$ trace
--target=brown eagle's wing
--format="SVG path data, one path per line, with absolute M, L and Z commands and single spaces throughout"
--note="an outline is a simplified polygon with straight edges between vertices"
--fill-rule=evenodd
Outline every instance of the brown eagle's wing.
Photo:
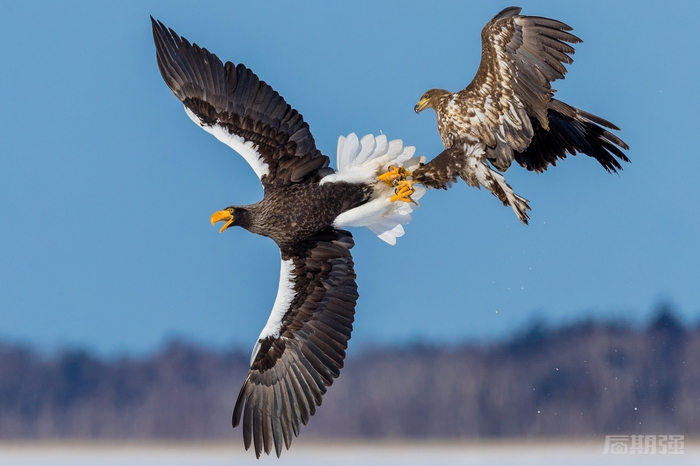
M 510 7 L 497 14 L 482 30 L 482 55 L 479 68 L 473 81 L 462 91 L 457 93 L 455 102 L 463 120 L 471 127 L 472 134 L 488 146 L 488 157 L 497 168 L 505 171 L 513 160 L 513 150 L 523 151 L 530 143 L 534 133 L 529 117 L 536 119 L 542 128 L 549 129 L 547 110 L 553 93 L 550 82 L 563 78 L 567 71 L 564 65 L 572 63 L 573 47 L 568 44 L 582 42 L 579 38 L 569 33 L 572 28 L 560 21 L 534 16 L 520 16 L 520 8 Z
M 271 315 L 253 351 L 250 370 L 238 397 L 233 413 L 232 423 L 235 428 L 242 420 L 244 441 L 247 450 L 253 442 L 255 452 L 258 458 L 263 450 L 269 455 L 273 445 L 278 457 L 284 444 L 287 448 L 321 403 L 323 395 L 342 369 L 348 341 L 351 335 L 355 306 L 358 295 L 350 249 L 355 245 L 349 232 L 329 228 L 281 252 L 282 262 L 279 290 Z
M 173 30 L 165 27 L 162 23 L 151 18 L 158 65 L 162 76 L 168 86 L 183 103 L 188 116 L 201 127 L 241 154 L 251 166 L 264 186 L 279 185 L 316 181 L 325 174 L 334 172 L 328 166 L 330 160 L 317 149 L 308 125 L 297 111 L 288 105 L 278 93 L 242 64 L 236 65 L 230 62 L 223 64 L 217 56 L 177 35 Z

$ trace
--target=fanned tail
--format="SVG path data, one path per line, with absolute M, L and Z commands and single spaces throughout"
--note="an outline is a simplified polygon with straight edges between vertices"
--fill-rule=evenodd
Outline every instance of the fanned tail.
M 415 146 L 404 146 L 402 140 L 394 140 L 388 141 L 386 136 L 382 134 L 378 136 L 367 135 L 360 139 L 353 132 L 346 137 L 339 137 L 337 149 L 337 172 L 322 178 L 321 184 L 329 182 L 365 183 L 374 187 L 373 199 L 365 204 L 340 215 L 333 224 L 338 228 L 366 226 L 382 240 L 392 245 L 396 243 L 397 238 L 405 234 L 403 226 L 411 221 L 411 213 L 418 207 L 418 203 L 394 202 L 390 200 L 395 190 L 378 179 L 378 175 L 388 170 L 390 166 L 401 167 L 409 171 L 419 168 L 425 157 L 414 157 Z M 416 201 L 424 195 L 426 189 L 417 185 L 411 199 Z
M 550 165 L 555 165 L 559 159 L 564 159 L 568 154 L 573 155 L 582 153 L 594 158 L 609 172 L 614 173 L 623 168 L 619 161 L 630 162 L 629 158 L 621 151 L 630 149 L 628 145 L 609 130 L 620 130 L 614 124 L 600 117 L 576 108 L 556 99 L 552 99 L 549 104 L 548 114 L 549 130 L 544 129 L 534 118 L 530 118 L 534 129 L 534 135 L 530 144 L 524 151 L 514 153 L 515 160 L 522 166 L 530 171 L 543 172 Z

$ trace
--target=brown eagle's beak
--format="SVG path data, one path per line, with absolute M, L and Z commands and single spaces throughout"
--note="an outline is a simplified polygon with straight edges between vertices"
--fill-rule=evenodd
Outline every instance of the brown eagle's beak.
M 416 113 L 420 113 L 423 109 L 425 109 L 429 102 L 429 99 L 425 98 L 423 98 L 415 105 L 414 110 Z
M 225 223 L 220 230 L 220 234 L 229 227 L 230 227 L 234 220 L 233 214 L 227 210 L 222 210 L 214 213 L 211 217 L 211 223 L 213 227 L 216 222 L 225 221 Z

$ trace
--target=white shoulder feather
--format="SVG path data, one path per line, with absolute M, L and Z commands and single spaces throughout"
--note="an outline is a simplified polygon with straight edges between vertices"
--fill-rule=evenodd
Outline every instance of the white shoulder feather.
M 280 275 L 277 295 L 271 312 L 267 322 L 260 334 L 251 354 L 250 364 L 252 365 L 259 350 L 261 345 L 261 341 L 271 336 L 277 338 L 279 337 L 283 317 L 288 310 L 296 294 L 294 290 L 294 264 L 292 259 L 287 260 L 281 260 Z

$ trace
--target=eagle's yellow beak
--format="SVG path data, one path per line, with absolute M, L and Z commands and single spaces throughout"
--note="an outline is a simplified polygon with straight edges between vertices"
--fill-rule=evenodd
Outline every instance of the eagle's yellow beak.
M 222 210 L 214 213 L 211 217 L 211 223 L 213 227 L 216 222 L 225 221 L 225 223 L 220 230 L 220 234 L 224 231 L 229 227 L 230 227 L 234 220 L 234 216 L 230 211 L 226 210 Z
M 413 110 L 417 113 L 419 113 L 428 106 L 429 102 L 428 98 L 422 97 L 419 101 L 415 106 Z

